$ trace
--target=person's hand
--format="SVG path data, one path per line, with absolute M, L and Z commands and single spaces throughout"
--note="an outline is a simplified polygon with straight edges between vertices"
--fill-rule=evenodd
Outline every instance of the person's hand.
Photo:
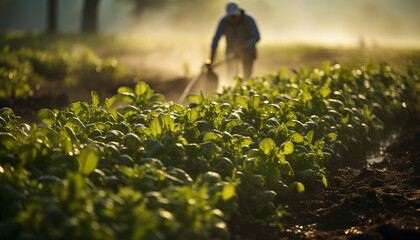
M 209 69 L 210 69 L 213 62 L 211 59 L 206 59 L 204 62 L 205 66 Z

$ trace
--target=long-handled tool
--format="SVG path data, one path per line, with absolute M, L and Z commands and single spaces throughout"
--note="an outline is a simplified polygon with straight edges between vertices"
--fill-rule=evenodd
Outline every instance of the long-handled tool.
M 218 82 L 218 77 L 216 73 L 214 73 L 213 68 L 217 67 L 226 63 L 230 60 L 236 56 L 234 54 L 230 54 L 223 60 L 210 65 L 206 63 L 202 66 L 201 71 L 201 72 L 192 79 L 188 84 L 181 95 L 178 101 L 181 103 L 184 102 L 185 99 L 192 89 L 197 83 L 197 82 L 205 76 L 207 78 L 204 80 L 215 82 L 212 84 L 216 86 L 215 90 L 216 88 L 217 90 Z

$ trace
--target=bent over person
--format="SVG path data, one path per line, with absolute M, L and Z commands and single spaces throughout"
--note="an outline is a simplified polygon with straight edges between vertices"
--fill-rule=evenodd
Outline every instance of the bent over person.
M 211 55 L 209 65 L 213 62 L 218 44 L 218 43 L 223 34 L 226 39 L 226 58 L 230 59 L 233 55 L 235 57 L 228 62 L 228 76 L 230 79 L 239 74 L 239 66 L 242 66 L 243 79 L 247 80 L 251 77 L 254 60 L 256 59 L 256 44 L 260 39 L 258 28 L 253 18 L 245 13 L 244 10 L 240 9 L 236 3 L 231 2 L 226 5 L 226 10 L 227 14 L 220 21 L 211 46 Z

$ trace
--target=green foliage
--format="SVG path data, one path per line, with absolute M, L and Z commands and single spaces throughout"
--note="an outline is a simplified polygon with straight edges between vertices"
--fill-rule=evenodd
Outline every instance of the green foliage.
M 37 116 L 37 122 L 48 124 L 53 124 L 55 119 L 55 115 L 51 110 L 47 109 L 42 109 L 38 111 Z
M 92 90 L 92 103 L 75 102 L 62 111 L 42 109 L 37 113 L 37 123 L 32 126 L 19 123 L 19 119 L 10 108 L 0 109 L 0 155 L 1 225 L 0 234 L 4 239 L 14 239 L 20 237 L 86 239 L 228 239 L 244 226 L 265 227 L 279 222 L 277 211 L 285 199 L 292 199 L 315 187 L 328 187 L 327 171 L 331 165 L 348 160 L 342 157 L 352 151 L 359 151 L 379 137 L 385 123 L 403 116 L 419 88 L 415 82 L 420 72 L 412 70 L 408 73 L 395 71 L 386 66 L 370 63 L 357 70 L 346 66 L 324 64 L 323 69 L 303 69 L 290 77 L 284 73 L 252 79 L 238 84 L 206 99 L 201 95 L 191 95 L 187 98 L 194 103 L 185 106 L 167 103 L 161 95 L 154 94 L 147 84 L 140 82 L 134 88 L 120 87 L 116 96 L 105 100 L 102 107 L 98 94 Z M 111 107 L 115 101 L 128 103 L 117 110 Z
M 36 84 L 39 84 L 43 79 L 34 71 L 34 67 L 25 57 L 25 52 L 23 51 L 11 52 L 7 46 L 0 50 L 0 98 L 26 98 L 26 97 L 34 94 L 33 90 Z
M 305 188 L 303 184 L 299 182 L 295 182 L 290 185 L 291 190 L 293 190 L 297 192 L 299 194 L 301 194 L 305 192 Z
M 71 56 L 68 52 L 61 50 L 56 52 L 52 52 L 41 50 L 34 48 L 22 48 L 15 50 L 11 50 L 7 45 L 0 50 L 0 98 L 26 98 L 34 95 L 36 91 L 43 82 L 48 81 L 71 81 L 85 84 L 96 83 L 105 83 L 122 79 L 126 74 L 121 64 L 115 59 L 111 58 L 101 59 L 91 51 L 88 51 L 79 56 Z
M 78 169 L 81 174 L 86 175 L 87 175 L 94 171 L 97 165 L 99 158 L 99 157 L 95 151 L 95 150 L 87 148 L 84 148 L 77 157 L 77 160 L 79 165 Z
M 267 155 L 276 148 L 275 142 L 270 138 L 265 138 L 267 139 L 263 139 L 259 144 L 259 148 Z

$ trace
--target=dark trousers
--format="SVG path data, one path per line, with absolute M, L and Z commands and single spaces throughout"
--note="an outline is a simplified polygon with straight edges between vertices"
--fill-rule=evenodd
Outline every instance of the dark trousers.
M 248 58 L 238 58 L 240 59 L 235 58 L 235 59 L 230 60 L 227 65 L 227 76 L 229 80 L 232 80 L 235 76 L 240 76 L 244 80 L 248 80 L 251 78 L 252 74 L 254 59 Z M 240 75 L 239 75 L 240 69 L 242 74 Z

